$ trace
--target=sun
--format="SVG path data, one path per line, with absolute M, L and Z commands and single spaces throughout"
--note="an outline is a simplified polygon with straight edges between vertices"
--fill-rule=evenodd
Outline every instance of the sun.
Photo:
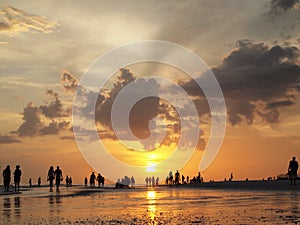
M 149 172 L 156 172 L 156 167 L 157 165 L 153 163 L 151 164 L 146 167 L 146 171 Z

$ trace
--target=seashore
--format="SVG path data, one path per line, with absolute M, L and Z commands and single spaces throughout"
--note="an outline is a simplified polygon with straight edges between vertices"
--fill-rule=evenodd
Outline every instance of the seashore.
M 0 224 L 269 224 L 295 224 L 300 223 L 300 215 L 299 186 L 295 185 L 290 186 L 288 181 L 252 181 L 210 182 L 197 184 L 181 185 L 169 187 L 164 186 L 148 187 L 140 187 L 124 189 L 116 189 L 112 187 L 98 188 L 85 187 L 80 185 L 66 188 L 62 187 L 60 192 L 50 192 L 47 186 L 29 188 L 21 186 L 21 193 L 10 192 L 5 194 L 1 190 L 0 199 Z

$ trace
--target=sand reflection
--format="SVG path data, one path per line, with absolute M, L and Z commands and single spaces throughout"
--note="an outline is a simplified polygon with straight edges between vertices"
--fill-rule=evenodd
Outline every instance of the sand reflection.
M 152 224 L 156 224 L 153 222 L 155 221 L 156 213 L 156 192 L 154 191 L 147 191 L 147 198 L 148 208 L 147 210 L 149 219 L 152 221 Z

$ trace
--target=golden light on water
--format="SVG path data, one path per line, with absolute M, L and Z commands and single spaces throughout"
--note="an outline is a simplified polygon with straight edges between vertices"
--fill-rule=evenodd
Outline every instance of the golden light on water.
M 147 208 L 148 215 L 152 222 L 153 221 L 155 220 L 156 210 L 156 192 L 154 191 L 149 191 L 147 192 L 147 196 L 148 210 Z

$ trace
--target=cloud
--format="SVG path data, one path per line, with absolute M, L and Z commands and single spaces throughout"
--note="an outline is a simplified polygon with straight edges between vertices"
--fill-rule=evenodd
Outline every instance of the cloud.
M 40 112 L 45 116 L 51 119 L 57 118 L 66 117 L 70 115 L 71 109 L 65 109 L 62 104 L 60 100 L 58 98 L 58 94 L 55 92 L 51 90 L 47 90 L 46 93 L 50 98 L 48 104 L 43 105 L 39 106 Z
M 289 106 L 295 104 L 295 92 L 299 91 L 300 77 L 300 68 L 296 63 L 299 58 L 300 53 L 298 48 L 293 46 L 283 47 L 279 45 L 269 46 L 263 43 L 253 43 L 248 40 L 242 40 L 238 42 L 238 47 L 227 55 L 223 60 L 221 65 L 212 69 L 218 80 L 224 93 L 228 110 L 228 121 L 233 125 L 240 123 L 244 118 L 250 125 L 257 116 L 270 123 L 278 122 L 280 114 L 280 108 L 284 106 Z M 192 81 L 182 84 L 192 95 L 197 96 L 197 88 Z M 201 82 L 201 75 L 199 78 Z M 199 92 L 200 98 L 202 96 Z
M 10 6 L 6 6 L 3 10 L 0 11 L 1 18 L 0 25 L 0 33 L 6 34 L 12 36 L 14 36 L 18 34 L 23 32 L 38 33 L 38 32 L 45 33 L 47 34 L 52 32 L 58 27 L 58 23 L 51 21 L 50 21 L 46 18 L 42 16 L 34 15 L 29 14 L 24 11 Z
M 49 103 L 38 106 L 34 106 L 32 102 L 28 103 L 26 107 L 23 110 L 23 122 L 20 126 L 15 133 L 22 137 L 29 137 L 47 135 L 57 135 L 61 131 L 65 130 L 69 127 L 70 121 L 69 123 L 70 110 L 69 108 L 65 108 L 61 102 L 58 97 L 59 97 L 57 93 L 51 90 L 47 90 L 46 95 L 50 97 Z M 51 122 L 47 121 L 51 118 Z
M 10 135 L 1 135 L 0 133 L 0 144 L 7 144 L 16 143 L 20 143 L 21 141 L 15 137 Z
M 55 135 L 59 133 L 61 131 L 68 128 L 68 126 L 70 122 L 64 121 L 60 122 L 52 121 L 48 126 L 41 128 L 39 132 L 42 134 L 40 135 Z
M 272 15 L 277 15 L 282 14 L 290 10 L 295 10 L 299 9 L 299 0 L 271 0 L 270 5 L 269 14 Z
M 39 133 L 39 131 L 42 127 L 42 123 L 40 119 L 39 107 L 35 106 L 34 106 L 32 102 L 31 102 L 27 104 L 27 105 L 23 110 L 23 118 L 22 118 L 24 121 L 21 125 L 16 132 L 20 137 L 27 136 L 31 137 L 34 136 Z
M 78 86 L 78 82 L 75 76 L 70 73 L 71 72 L 66 71 L 61 74 L 61 82 L 66 91 L 69 92 L 69 91 L 73 93 L 75 93 L 76 90 Z

